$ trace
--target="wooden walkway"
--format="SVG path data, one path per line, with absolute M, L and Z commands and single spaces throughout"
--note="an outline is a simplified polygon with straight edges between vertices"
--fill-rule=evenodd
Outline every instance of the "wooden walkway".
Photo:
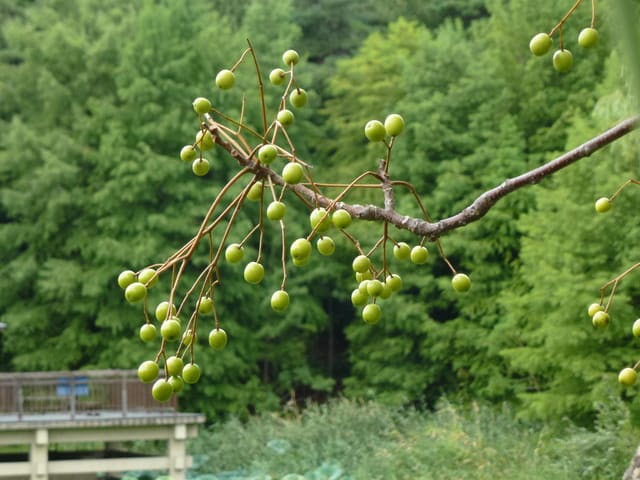
M 33 480 L 94 478 L 98 472 L 118 473 L 131 470 L 152 470 L 167 471 L 173 480 L 183 480 L 192 460 L 186 453 L 186 439 L 197 436 L 198 425 L 205 421 L 204 415 L 178 412 L 176 400 L 168 404 L 157 403 L 151 396 L 149 386 L 140 383 L 134 370 L 29 373 L 0 374 L 0 446 L 28 446 L 29 455 L 0 455 L 0 480 Z M 134 440 L 167 440 L 167 455 L 135 456 L 128 452 L 113 451 L 109 448 L 113 443 Z M 58 458 L 49 454 L 53 444 L 102 444 L 103 450 Z

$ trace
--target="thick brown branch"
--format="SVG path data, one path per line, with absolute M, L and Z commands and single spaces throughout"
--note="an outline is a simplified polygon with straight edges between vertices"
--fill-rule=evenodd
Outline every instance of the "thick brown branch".
M 385 221 L 399 228 L 408 230 L 415 234 L 434 240 L 443 234 L 469 224 L 483 217 L 501 198 L 522 187 L 533 184 L 606 146 L 637 128 L 640 123 L 640 116 L 635 116 L 622 122 L 574 149 L 539 167 L 507 180 L 476 198 L 470 205 L 450 217 L 434 222 L 402 215 L 392 208 L 384 208 L 373 205 L 361 205 L 338 202 L 334 206 L 347 210 L 355 218 L 371 221 Z M 272 170 L 259 164 L 241 150 L 235 142 L 219 129 L 215 121 L 206 115 L 207 124 L 216 142 L 243 166 L 247 167 L 258 175 L 264 177 L 270 177 L 274 184 L 285 185 L 283 178 Z M 327 208 L 333 200 L 302 185 L 288 185 L 288 188 L 293 190 L 299 195 Z

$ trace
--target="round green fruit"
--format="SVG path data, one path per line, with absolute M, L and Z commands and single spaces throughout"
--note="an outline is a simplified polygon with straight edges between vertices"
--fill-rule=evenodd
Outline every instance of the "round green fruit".
M 258 151 L 258 157 L 260 162 L 264 164 L 268 164 L 272 163 L 277 156 L 277 148 L 272 144 L 267 144 L 260 147 Z
M 140 327 L 139 334 L 140 339 L 145 342 L 149 342 L 155 339 L 157 332 L 156 326 L 150 323 L 145 323 Z
M 205 176 L 209 172 L 210 168 L 210 164 L 208 160 L 204 158 L 199 158 L 194 160 L 192 164 L 192 172 L 197 176 Z
M 604 311 L 598 311 L 593 315 L 592 319 L 592 323 L 594 327 L 599 328 L 603 328 L 607 327 L 610 321 L 610 317 L 609 314 Z
M 282 56 L 282 60 L 285 65 L 289 67 L 292 65 L 296 65 L 299 61 L 299 54 L 294 50 L 290 49 L 290 50 L 285 51 Z
M 152 388 L 152 395 L 155 400 L 162 402 L 168 401 L 173 393 L 173 387 L 169 381 L 161 378 L 157 380 L 154 384 Z
M 286 183 L 291 184 L 297 184 L 303 179 L 304 175 L 304 171 L 302 166 L 298 163 L 294 162 L 290 162 L 285 165 L 282 171 L 282 177 Z
M 370 260 L 367 256 L 363 255 L 359 255 L 354 259 L 352 263 L 352 267 L 354 271 L 362 273 L 366 271 L 370 268 L 371 264 Z
M 356 272 L 355 274 L 355 278 L 358 283 L 359 283 L 365 280 L 371 280 L 373 277 L 372 271 L 368 270 L 364 272 Z
M 178 393 L 183 390 L 184 386 L 184 382 L 180 376 L 173 376 L 169 378 L 168 382 L 170 383 L 174 393 Z
M 592 48 L 597 44 L 599 35 L 597 30 L 589 27 L 590 28 L 584 28 L 580 33 L 578 38 L 578 42 L 581 47 L 586 48 Z
M 298 238 L 291 244 L 290 249 L 290 253 L 293 259 L 297 259 L 302 260 L 307 259 L 310 257 L 312 250 L 312 246 L 309 240 L 305 238 Z
M 130 285 L 136 281 L 136 277 L 135 272 L 130 270 L 126 270 L 121 272 L 118 277 L 117 282 L 121 289 L 126 289 Z
M 344 229 L 350 226 L 352 222 L 352 218 L 350 214 L 347 210 L 339 209 L 334 211 L 331 217 L 331 220 L 334 226 L 339 229 Z
M 212 106 L 210 101 L 206 98 L 202 97 L 197 97 L 193 102 L 193 107 L 197 114 L 204 114 L 210 111 L 211 107 Z
M 387 132 L 384 126 L 380 121 L 376 120 L 372 120 L 367 122 L 364 129 L 365 136 L 372 142 L 378 142 L 384 140 Z
M 279 68 L 276 68 L 271 71 L 269 75 L 269 79 L 271 83 L 272 84 L 276 86 L 282 85 L 285 82 L 286 78 L 286 73 L 283 69 Z
M 636 383 L 637 379 L 637 372 L 632 368 L 627 367 L 621 370 L 618 376 L 618 380 L 621 385 L 626 386 L 632 386 Z
M 182 373 L 182 378 L 185 383 L 190 384 L 195 384 L 199 379 L 201 374 L 201 370 L 197 363 L 189 363 L 184 366 Z
M 362 293 L 359 289 L 354 289 L 351 295 L 351 300 L 353 305 L 357 307 L 363 306 L 367 304 L 368 299 L 368 295 L 366 293 Z
M 154 381 L 157 377 L 159 372 L 159 367 L 155 361 L 149 360 L 143 362 L 138 368 L 137 373 L 140 380 L 145 383 L 149 383 Z
M 368 283 L 372 280 L 365 279 L 360 282 L 358 286 L 358 290 L 362 293 L 368 296 Z
M 279 111 L 276 117 L 277 121 L 281 123 L 283 126 L 287 126 L 292 124 L 293 123 L 295 118 L 294 113 L 287 109 L 284 109 Z
M 325 208 L 319 207 L 314 209 L 313 209 L 309 216 L 309 220 L 311 228 L 316 230 L 316 232 L 322 233 L 328 231 L 332 225 L 331 218 L 327 212 Z
M 215 350 L 221 350 L 226 346 L 228 339 L 226 332 L 222 329 L 218 328 L 215 328 L 210 331 L 208 338 L 208 341 L 211 348 Z
M 376 304 L 368 304 L 363 308 L 362 313 L 362 318 L 366 323 L 371 324 L 377 324 L 381 318 L 382 312 L 380 306 Z
M 158 282 L 159 276 L 154 269 L 150 268 L 144 268 L 138 275 L 138 281 L 144 284 L 147 288 L 151 288 Z
M 573 63 L 573 59 L 572 55 L 570 51 L 566 49 L 560 49 L 555 52 L 553 56 L 553 65 L 556 71 L 563 73 L 569 71 L 571 68 Z
M 196 158 L 197 154 L 197 153 L 195 149 L 192 145 L 187 145 L 182 148 L 180 152 L 180 159 L 186 162 L 190 162 L 192 161 Z
M 529 47 L 532 53 L 537 56 L 542 56 L 549 52 L 553 44 L 552 38 L 546 33 L 538 33 L 530 40 Z
M 215 82 L 218 88 L 225 90 L 231 89 L 235 83 L 235 75 L 232 71 L 227 69 L 223 69 L 216 75 Z
M 316 245 L 318 252 L 324 256 L 331 256 L 335 251 L 335 244 L 332 238 L 328 236 L 321 236 L 317 241 Z
M 139 282 L 134 282 L 127 286 L 124 293 L 126 300 L 131 303 L 136 303 L 141 301 L 145 298 L 147 293 L 147 289 L 143 283 Z
M 293 257 L 292 260 L 293 265 L 297 267 L 301 267 L 306 266 L 309 262 L 310 257 L 301 258 L 297 258 Z
M 638 319 L 634 321 L 632 328 L 632 332 L 635 337 L 640 337 L 640 319 Z
M 385 283 L 390 287 L 390 288 L 392 292 L 396 292 L 400 290 L 402 288 L 403 284 L 402 278 L 397 274 L 391 274 L 386 277 Z
M 205 151 L 213 149 L 215 145 L 213 138 L 210 132 L 208 131 L 199 130 L 196 135 L 195 140 L 196 144 L 200 150 Z
M 281 312 L 287 309 L 289 305 L 290 301 L 289 296 L 287 292 L 283 290 L 279 290 L 275 292 L 271 295 L 270 303 L 271 307 L 274 311 Z
M 367 294 L 372 297 L 376 297 L 380 295 L 383 291 L 384 287 L 383 283 L 376 279 L 372 280 L 369 280 L 367 284 Z
M 454 275 L 451 281 L 452 286 L 455 291 L 460 292 L 467 292 L 471 287 L 471 283 L 470 279 L 466 274 L 462 273 L 458 273 Z
M 225 251 L 225 258 L 227 262 L 232 263 L 237 263 L 241 261 L 244 257 L 244 250 L 242 246 L 237 243 L 233 243 L 228 246 Z
M 172 317 L 171 319 L 163 321 L 160 328 L 161 336 L 167 341 L 174 341 L 179 339 L 181 334 L 181 327 L 180 322 L 175 318 L 177 317 Z
M 212 298 L 208 296 L 202 296 L 198 303 L 198 311 L 200 314 L 207 315 L 212 314 L 214 310 L 214 302 Z
M 381 299 L 387 299 L 392 295 L 393 291 L 392 291 L 390 286 L 387 284 L 383 282 L 382 284 L 383 288 L 379 295 L 377 296 Z
M 384 126 L 386 131 L 386 134 L 394 137 L 400 135 L 404 129 L 404 121 L 403 117 L 398 114 L 391 114 L 386 117 L 384 122 Z
M 181 374 L 184 364 L 182 358 L 175 356 L 171 356 L 166 359 L 165 366 L 167 372 L 169 376 L 176 376 Z
M 159 321 L 163 321 L 176 314 L 176 309 L 175 305 L 171 305 L 171 313 L 169 313 L 169 302 L 165 301 L 157 305 L 155 312 L 155 318 Z
M 606 197 L 602 197 L 597 200 L 595 204 L 595 208 L 596 212 L 600 213 L 604 213 L 610 210 L 612 206 L 612 203 L 610 199 Z
M 197 341 L 197 335 L 194 340 L 193 330 L 192 329 L 188 329 L 183 333 L 182 338 L 182 344 L 186 346 L 191 346 L 192 342 Z
M 593 317 L 598 311 L 602 311 L 605 309 L 604 308 L 601 304 L 597 303 L 592 303 L 588 308 L 588 312 L 589 317 Z
M 295 88 L 291 93 L 289 97 L 289 101 L 292 106 L 296 108 L 301 108 L 305 106 L 307 102 L 308 98 L 308 94 L 304 89 L 300 88 Z
M 410 253 L 410 258 L 413 264 L 422 264 L 426 263 L 428 259 L 429 253 L 426 247 L 418 245 L 413 247 Z
M 263 183 L 260 181 L 256 181 L 250 188 L 247 194 L 246 198 L 251 201 L 258 201 L 262 198 L 263 192 Z
M 410 259 L 411 255 L 411 247 L 407 243 L 403 242 L 398 242 L 395 246 L 394 244 L 393 253 L 395 258 L 402 261 Z
M 286 211 L 286 205 L 282 202 L 278 201 L 274 201 L 269 204 L 266 212 L 268 219 L 274 221 L 278 221 L 283 219 L 285 215 Z
M 245 266 L 244 273 L 244 278 L 246 282 L 253 284 L 259 284 L 264 277 L 264 267 L 260 263 L 256 262 L 250 262 Z

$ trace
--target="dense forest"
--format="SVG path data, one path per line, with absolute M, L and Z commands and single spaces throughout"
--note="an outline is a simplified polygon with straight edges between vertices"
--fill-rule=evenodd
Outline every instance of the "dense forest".
M 404 117 L 407 129 L 394 148 L 394 176 L 414 184 L 434 218 L 453 213 L 484 191 L 579 144 L 634 112 L 635 94 L 614 0 L 598 1 L 599 45 L 587 52 L 575 46 L 578 31 L 590 23 L 590 8 L 579 9 L 564 30 L 567 44 L 574 43 L 574 68 L 564 75 L 553 70 L 549 58 L 532 57 L 527 46 L 532 34 L 550 29 L 572 2 L 513 0 L 384 0 L 295 0 L 102 2 L 97 0 L 21 0 L 0 5 L 0 320 L 9 326 L 0 336 L 0 359 L 3 371 L 134 368 L 155 350 L 138 339 L 141 310 L 126 303 L 115 279 L 124 268 L 138 269 L 167 257 L 192 236 L 214 195 L 238 169 L 224 151 L 211 154 L 212 172 L 201 179 L 185 169 L 177 154 L 196 131 L 191 101 L 205 95 L 227 114 L 239 116 L 243 93 L 247 97 L 246 118 L 258 118 L 255 71 L 246 63 L 237 71 L 237 87 L 228 92 L 215 89 L 215 73 L 234 64 L 250 38 L 265 72 L 280 65 L 282 52 L 293 47 L 303 56 L 298 75 L 311 97 L 290 130 L 300 156 L 315 167 L 319 179 L 347 182 L 376 164 L 377 153 L 361 133 L 366 121 L 395 111 Z M 428 264 L 404 268 L 404 291 L 387 301 L 383 320 L 374 327 L 364 325 L 351 303 L 353 248 L 338 240 L 336 255 L 292 272 L 288 289 L 293 301 L 286 314 L 273 313 L 267 302 L 279 279 L 267 277 L 260 287 L 248 285 L 235 265 L 222 265 L 226 281 L 217 302 L 230 341 L 223 353 L 201 348 L 202 381 L 181 395 L 182 408 L 203 411 L 211 418 L 269 410 L 293 399 L 324 399 L 338 394 L 397 405 L 434 405 L 439 398 L 512 403 L 519 416 L 538 418 L 564 418 L 589 425 L 600 406 L 624 397 L 632 411 L 640 412 L 636 389 L 622 390 L 615 381 L 618 370 L 638 360 L 638 344 L 629 333 L 640 306 L 640 284 L 632 278 L 619 287 L 609 329 L 595 332 L 585 308 L 599 297 L 599 286 L 640 258 L 639 225 L 633 216 L 637 190 L 620 197 L 610 215 L 596 217 L 592 202 L 638 174 L 638 137 L 633 135 L 535 186 L 508 196 L 481 221 L 443 237 L 446 254 L 473 277 L 473 289 L 464 297 L 451 292 L 449 272 L 434 247 Z M 290 202 L 291 231 L 306 229 L 307 207 Z M 399 210 L 419 215 L 410 195 L 397 194 Z M 267 84 L 264 91 L 269 109 L 277 106 L 279 90 Z M 370 225 L 360 222 L 352 227 L 354 234 L 366 240 Z M 267 237 L 265 248 L 276 265 L 280 255 Z M 161 284 L 152 294 L 151 303 L 163 300 Z M 397 240 L 415 242 L 406 232 L 396 231 Z M 194 257 L 195 267 L 207 261 L 205 251 Z M 247 222 L 256 212 L 241 212 Z M 627 5 L 637 15 L 637 1 Z

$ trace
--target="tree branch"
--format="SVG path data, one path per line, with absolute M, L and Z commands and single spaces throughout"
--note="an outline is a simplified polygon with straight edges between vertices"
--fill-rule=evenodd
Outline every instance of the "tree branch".
M 434 240 L 447 232 L 460 228 L 481 218 L 503 197 L 525 186 L 535 184 L 541 180 L 606 146 L 637 128 L 640 124 L 640 114 L 623 121 L 608 130 L 570 151 L 541 166 L 513 178 L 508 179 L 499 185 L 483 193 L 469 205 L 450 217 L 433 222 L 402 215 L 393 208 L 393 202 L 387 201 L 385 208 L 374 205 L 362 205 L 337 202 L 334 207 L 345 209 L 355 218 L 370 221 L 385 221 L 401 229 L 405 229 L 419 236 Z M 255 161 L 250 153 L 244 152 L 218 125 L 209 115 L 205 115 L 206 124 L 216 142 L 243 166 L 247 167 L 260 177 L 270 177 L 274 184 L 285 185 L 284 181 L 280 175 Z M 305 186 L 300 184 L 287 186 L 316 205 L 327 207 L 332 203 L 332 199 L 313 191 Z

